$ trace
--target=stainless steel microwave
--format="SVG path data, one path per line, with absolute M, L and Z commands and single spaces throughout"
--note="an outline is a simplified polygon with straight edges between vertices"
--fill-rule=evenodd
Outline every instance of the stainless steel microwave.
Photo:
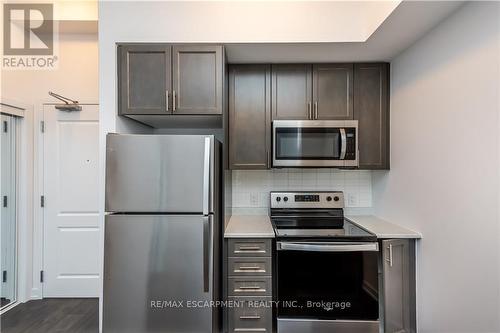
M 303 120 L 299 121 L 289 120 L 278 120 L 273 122 L 273 167 L 357 167 L 359 162 L 358 145 L 358 120 L 326 120 L 322 121 L 314 120 Z

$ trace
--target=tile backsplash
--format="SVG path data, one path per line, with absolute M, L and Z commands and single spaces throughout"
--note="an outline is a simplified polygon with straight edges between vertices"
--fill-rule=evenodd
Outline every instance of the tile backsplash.
M 330 169 L 275 169 L 258 171 L 236 170 L 232 172 L 232 202 L 234 208 L 269 208 L 269 191 L 292 190 L 306 191 L 323 190 L 332 190 L 344 191 L 346 207 L 351 207 L 355 208 L 372 206 L 372 194 L 371 171 L 346 170 Z

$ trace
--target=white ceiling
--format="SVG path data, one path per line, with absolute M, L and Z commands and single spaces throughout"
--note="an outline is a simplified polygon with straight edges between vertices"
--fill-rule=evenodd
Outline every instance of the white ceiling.
M 297 43 L 226 43 L 227 58 L 230 63 L 244 63 L 323 62 L 376 61 L 389 61 L 416 41 L 462 5 L 465 1 L 404 1 L 396 7 L 380 26 L 372 34 L 365 42 Z

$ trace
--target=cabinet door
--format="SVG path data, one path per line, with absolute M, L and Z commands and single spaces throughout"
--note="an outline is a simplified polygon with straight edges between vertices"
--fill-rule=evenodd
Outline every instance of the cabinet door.
M 216 45 L 181 45 L 173 47 L 173 114 L 222 114 L 223 96 L 223 50 L 222 46 Z
M 171 106 L 168 104 L 171 91 L 171 47 L 166 45 L 118 45 L 118 73 L 119 95 L 119 114 L 166 114 L 171 112 Z
M 382 240 L 383 279 L 383 295 L 382 300 L 384 333 L 414 333 L 416 325 L 415 322 L 415 297 L 414 240 L 402 239 Z
M 229 160 L 231 169 L 266 169 L 269 167 L 270 141 L 271 130 L 270 129 L 270 95 L 271 91 L 270 82 L 270 65 L 235 65 L 230 68 L 229 85 L 229 125 L 230 133 L 229 147 L 230 151 Z
M 338 120 L 353 119 L 353 64 L 318 64 L 313 66 L 313 118 L 324 120 Z
M 388 100 L 389 72 L 389 65 L 385 63 L 376 63 L 372 64 L 355 64 L 354 69 L 354 119 L 358 120 L 359 132 L 358 136 L 359 140 L 359 165 L 360 169 L 389 169 L 390 165 L 389 140 L 389 104 Z
M 296 64 L 292 65 L 272 65 L 272 82 L 273 104 L 273 120 L 303 120 L 312 119 L 312 70 L 311 65 L 303 64 Z

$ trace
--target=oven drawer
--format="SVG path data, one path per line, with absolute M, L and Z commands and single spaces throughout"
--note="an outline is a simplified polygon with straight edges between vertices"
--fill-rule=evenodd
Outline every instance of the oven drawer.
M 231 333 L 253 333 L 257 332 L 272 333 L 272 310 L 271 303 L 272 297 L 254 298 L 248 297 L 242 298 L 230 297 L 229 300 L 237 302 L 241 306 L 228 309 L 229 331 Z
M 228 260 L 228 272 L 229 276 L 271 276 L 271 257 L 229 257 Z
M 229 251 L 228 255 L 231 257 L 245 256 L 254 257 L 271 257 L 271 239 L 229 239 L 228 243 L 229 245 Z
M 229 296 L 272 296 L 272 281 L 271 277 L 229 277 L 228 280 L 228 292 Z
M 277 333 L 328 333 L 332 332 L 339 333 L 379 333 L 380 329 L 380 322 L 377 320 L 318 320 L 312 319 L 290 318 L 278 318 L 277 323 Z

